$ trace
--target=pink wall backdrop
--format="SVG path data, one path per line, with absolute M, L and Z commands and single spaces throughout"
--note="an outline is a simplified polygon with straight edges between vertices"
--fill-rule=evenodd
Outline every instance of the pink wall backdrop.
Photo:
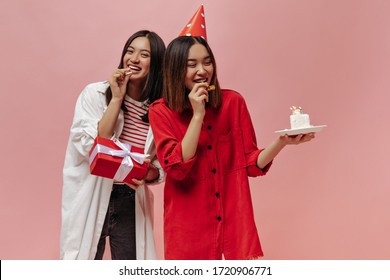
M 289 127 L 289 106 L 300 105 L 310 114 L 312 123 L 329 125 L 311 143 L 287 147 L 277 158 L 268 176 L 251 179 L 256 219 L 265 253 L 265 259 L 390 259 L 390 230 L 389 125 L 390 81 L 390 2 L 385 0 L 252 0 L 237 1 L 217 0 L 190 1 L 172 0 L 125 1 L 81 0 L 54 1 L 1 0 L 0 5 L 0 78 L 2 83 L 0 110 L 1 135 L 0 182 L 0 259 L 58 259 L 61 209 L 62 165 L 76 98 L 87 83 L 106 79 L 118 64 L 122 47 L 130 34 L 144 28 L 156 31 L 167 43 L 177 35 L 200 5 L 204 3 L 209 42 L 216 55 L 222 87 L 236 89 L 247 99 L 260 146 L 268 145 L 276 136 L 274 131 Z M 163 185 L 155 186 L 155 233 L 160 257 L 162 257 L 162 213 Z

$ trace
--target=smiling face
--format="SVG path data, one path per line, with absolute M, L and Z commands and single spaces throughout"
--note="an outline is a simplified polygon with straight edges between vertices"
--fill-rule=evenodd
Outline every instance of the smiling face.
M 137 37 L 132 41 L 123 57 L 123 68 L 130 68 L 132 73 L 133 73 L 130 78 L 130 81 L 134 81 L 138 80 L 145 81 L 149 73 L 151 56 L 150 49 L 150 44 L 148 38 L 144 37 Z
M 199 83 L 204 82 L 210 84 L 212 78 L 214 73 L 214 69 L 210 55 L 207 50 L 206 47 L 199 43 L 195 43 L 197 44 L 192 45 L 189 51 L 187 62 L 186 74 L 185 79 L 185 85 L 187 89 L 191 91 L 195 83 Z

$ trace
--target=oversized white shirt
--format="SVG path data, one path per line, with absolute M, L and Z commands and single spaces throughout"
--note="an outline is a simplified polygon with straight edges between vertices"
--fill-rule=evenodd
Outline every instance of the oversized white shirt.
M 97 135 L 98 123 L 107 107 L 105 92 L 109 85 L 108 82 L 100 82 L 87 85 L 77 100 L 66 153 L 63 174 L 62 207 L 62 222 L 60 247 L 60 259 L 94 259 L 109 203 L 113 183 L 112 179 L 91 175 L 89 165 L 89 152 Z M 137 259 L 156 259 L 155 246 L 153 232 L 153 194 L 145 184 L 137 189 L 135 202 L 136 206 L 136 247 Z M 145 152 L 153 158 L 155 154 L 152 130 L 150 128 L 145 145 Z M 116 128 L 113 137 L 119 138 L 124 124 L 123 112 L 121 111 L 116 124 Z M 158 167 L 160 173 L 159 182 L 162 182 L 164 176 L 160 163 L 156 160 L 151 163 Z

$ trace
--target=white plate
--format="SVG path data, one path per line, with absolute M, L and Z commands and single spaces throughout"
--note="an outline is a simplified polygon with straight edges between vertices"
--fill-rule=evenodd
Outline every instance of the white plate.
M 276 131 L 275 132 L 280 134 L 281 135 L 292 135 L 305 134 L 313 132 L 318 132 L 322 130 L 322 128 L 326 127 L 326 125 L 321 125 L 319 126 L 311 126 L 306 128 L 292 129 L 287 129 Z

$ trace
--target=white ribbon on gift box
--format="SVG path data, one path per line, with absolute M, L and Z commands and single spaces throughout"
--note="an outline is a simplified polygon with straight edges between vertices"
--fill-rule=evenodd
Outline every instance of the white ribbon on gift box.
M 113 156 L 122 157 L 123 159 L 113 179 L 117 181 L 123 181 L 132 170 L 134 165 L 132 159 L 138 163 L 143 164 L 145 160 L 149 155 L 147 154 L 143 154 L 135 152 L 131 152 L 131 145 L 129 144 L 120 142 L 118 139 L 113 139 L 114 143 L 122 150 L 116 150 L 108 147 L 101 144 L 97 144 L 91 154 L 89 158 L 89 162 L 91 165 L 93 161 L 98 153 L 105 154 Z

